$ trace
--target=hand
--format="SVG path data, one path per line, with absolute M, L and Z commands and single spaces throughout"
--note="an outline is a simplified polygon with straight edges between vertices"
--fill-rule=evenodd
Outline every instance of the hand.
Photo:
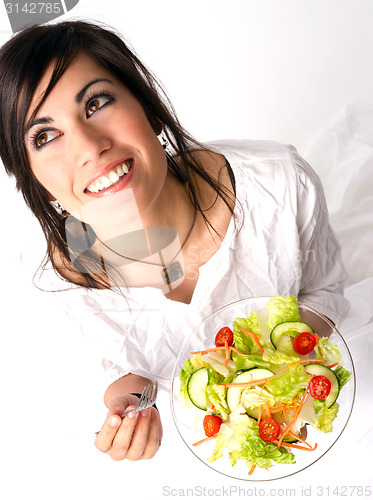
M 133 395 L 116 396 L 108 405 L 109 411 L 106 419 L 102 427 L 95 440 L 95 445 L 97 449 L 108 454 L 112 459 L 117 461 L 127 459 L 132 461 L 149 459 L 153 457 L 158 450 L 162 439 L 163 432 L 159 413 L 153 406 L 136 414 L 130 413 L 123 418 L 121 416 L 126 411 L 130 409 L 135 409 L 139 399 Z

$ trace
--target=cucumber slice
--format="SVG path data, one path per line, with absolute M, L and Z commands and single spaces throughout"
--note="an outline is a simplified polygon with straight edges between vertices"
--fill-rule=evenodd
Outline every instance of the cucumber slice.
M 275 374 L 269 370 L 262 368 L 253 368 L 248 370 L 247 370 L 240 373 L 233 379 L 232 383 L 245 383 L 270 377 Z M 235 410 L 239 406 L 241 399 L 241 393 L 246 388 L 242 387 L 228 387 L 226 396 L 228 407 L 231 412 Z
M 337 377 L 331 369 L 323 365 L 315 364 L 309 364 L 304 366 L 306 372 L 314 376 L 325 376 L 331 383 L 331 389 L 329 394 L 325 400 L 325 405 L 328 409 L 334 404 L 339 394 L 340 389 L 339 385 L 339 381 Z
M 206 388 L 208 383 L 208 371 L 206 367 L 202 367 L 193 373 L 188 380 L 187 389 L 188 394 L 191 401 L 195 406 L 202 410 L 207 410 L 208 401 L 207 400 Z
M 258 420 L 259 416 L 259 413 L 257 409 L 255 408 L 251 408 L 253 409 L 247 409 L 246 412 L 250 417 L 256 420 Z
M 314 334 L 314 330 L 310 326 L 305 323 L 297 321 L 289 321 L 278 324 L 274 327 L 270 335 L 270 338 L 273 346 L 277 349 L 280 340 L 282 336 L 290 333 L 295 332 L 296 334 L 304 332 L 308 332 Z

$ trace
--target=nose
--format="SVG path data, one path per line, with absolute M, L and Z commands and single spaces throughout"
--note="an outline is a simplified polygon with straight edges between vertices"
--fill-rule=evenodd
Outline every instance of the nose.
M 99 159 L 103 152 L 111 148 L 112 143 L 110 138 L 105 135 L 102 130 L 98 130 L 85 124 L 80 124 L 71 131 L 71 133 L 69 148 L 74 158 L 74 164 L 78 167 L 83 167 L 91 162 L 95 162 Z

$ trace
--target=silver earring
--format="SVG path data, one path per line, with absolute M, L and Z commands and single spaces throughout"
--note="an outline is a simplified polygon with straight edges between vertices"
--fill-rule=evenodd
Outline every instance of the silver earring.
M 165 151 L 168 166 L 171 171 L 180 181 L 184 183 L 188 181 L 188 178 L 178 164 L 176 163 L 171 154 L 167 149 L 169 145 L 169 142 L 166 136 L 162 134 L 161 138 L 162 140 L 162 145 Z
M 162 133 L 161 137 L 162 143 L 163 148 L 166 150 L 169 145 L 169 143 L 167 137 Z
M 65 210 L 61 204 L 58 200 L 54 200 L 50 202 L 53 207 L 56 211 L 57 213 L 62 214 Z

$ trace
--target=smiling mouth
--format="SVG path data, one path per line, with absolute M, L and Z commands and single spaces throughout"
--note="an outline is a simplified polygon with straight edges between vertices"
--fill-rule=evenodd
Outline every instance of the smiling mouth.
M 109 173 L 102 176 L 97 179 L 90 184 L 85 190 L 87 192 L 94 193 L 98 193 L 112 187 L 116 184 L 122 179 L 130 172 L 132 165 L 133 159 L 128 159 L 121 163 L 113 167 L 113 168 Z

